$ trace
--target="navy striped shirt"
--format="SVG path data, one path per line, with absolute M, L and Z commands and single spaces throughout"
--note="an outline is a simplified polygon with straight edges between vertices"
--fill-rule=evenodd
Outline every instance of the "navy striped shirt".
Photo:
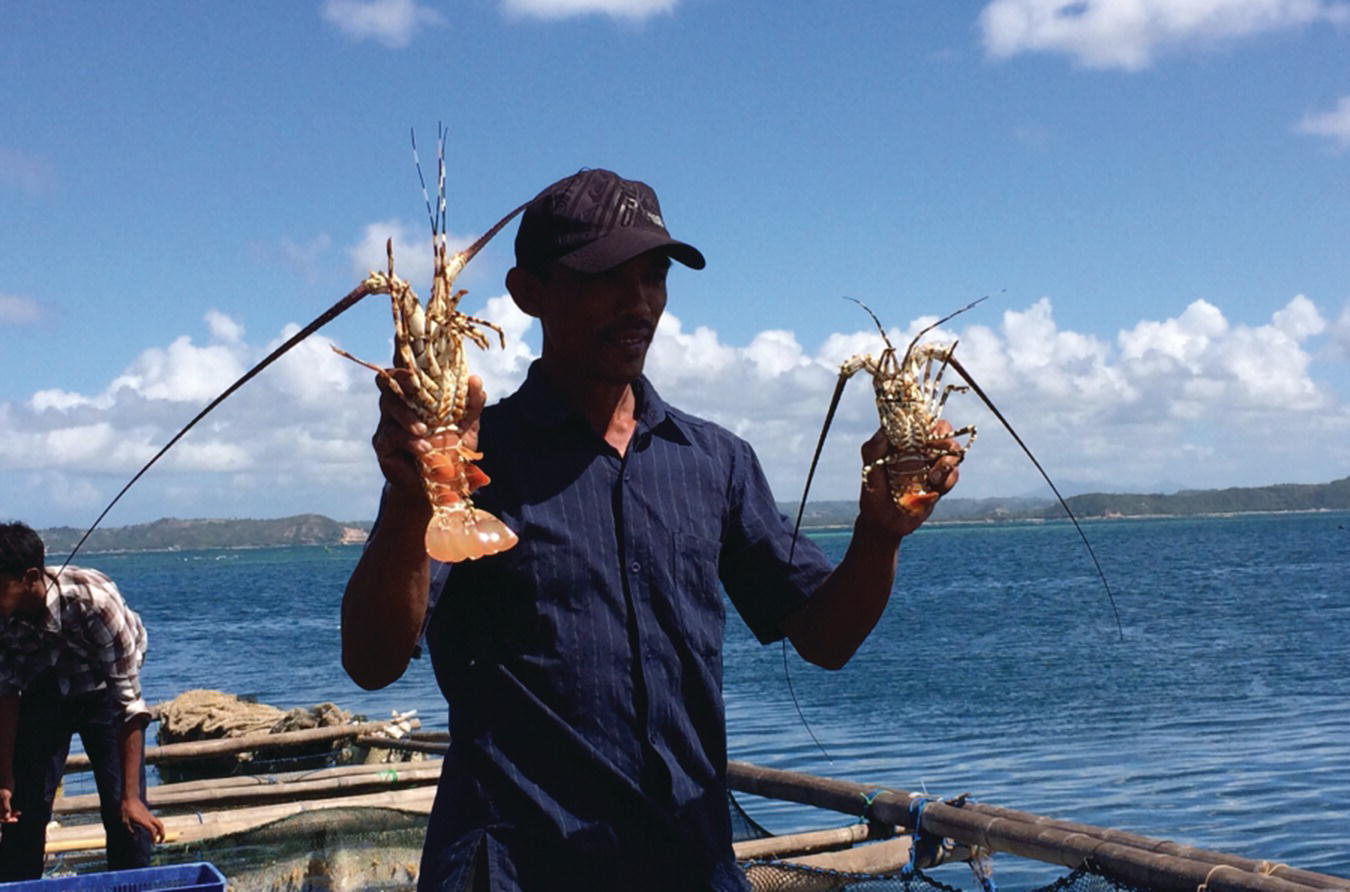
M 665 405 L 644 377 L 633 384 L 638 402 L 636 431 L 623 457 L 555 393 L 537 362 L 519 391 L 483 412 L 480 442 L 483 468 L 493 479 L 474 499 L 517 531 L 521 542 L 508 552 L 453 567 L 432 614 L 426 639 L 440 685 L 449 703 L 452 740 L 428 833 L 422 871 L 423 888 L 457 888 L 473 862 L 491 871 L 494 889 L 747 889 L 732 859 L 725 784 L 726 750 L 722 694 L 723 590 L 761 642 L 780 639 L 779 625 L 831 572 L 829 560 L 803 537 L 789 566 L 790 533 L 749 444 L 718 426 Z

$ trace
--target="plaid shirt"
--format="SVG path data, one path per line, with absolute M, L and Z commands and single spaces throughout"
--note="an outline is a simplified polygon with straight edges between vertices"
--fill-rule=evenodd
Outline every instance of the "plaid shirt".
M 147 647 L 147 635 L 140 617 L 127 605 L 114 583 L 105 575 L 95 570 L 69 566 L 57 576 L 53 568 L 46 569 L 49 583 L 44 611 L 34 617 L 11 616 L 7 621 L 0 620 L 0 695 L 21 694 L 40 674 L 49 669 L 55 673 L 60 693 L 69 696 L 109 687 L 123 706 L 124 719 L 151 714 L 141 695 L 139 673 Z

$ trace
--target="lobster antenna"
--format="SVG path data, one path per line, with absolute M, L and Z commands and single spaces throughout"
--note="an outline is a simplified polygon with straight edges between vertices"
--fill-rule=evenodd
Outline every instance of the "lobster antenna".
M 1114 597 L 1102 567 L 1084 531 L 1069 505 L 1048 474 L 1022 439 L 1003 415 L 965 369 L 952 355 L 947 358 L 951 366 L 969 385 L 1005 428 L 1025 453 L 1048 484 L 1073 524 L 1088 552 L 1107 595 L 1118 629 L 1120 640 L 1124 640 L 1123 627 Z
M 971 309 L 990 297 L 986 295 L 950 313 L 917 333 L 907 349 L 904 359 L 908 361 L 909 357 L 923 335 L 935 329 L 951 319 Z
M 448 128 L 438 121 L 438 181 L 439 233 L 443 235 L 447 232 L 446 170 L 445 165 L 445 153 L 446 139 L 448 135 Z
M 875 323 L 888 349 L 893 351 L 894 349 L 890 341 L 884 328 L 875 314 L 868 306 L 861 301 L 844 295 L 844 299 L 856 303 L 866 311 Z
M 790 547 L 789 558 L 789 564 L 795 555 L 795 549 L 810 488 L 827 435 L 847 381 L 845 377 L 839 377 L 821 429 L 809 469 L 808 474 L 799 506 Z
M 431 226 L 433 236 L 437 235 L 437 219 L 431 205 L 431 201 L 424 178 L 417 149 L 415 135 L 415 129 L 410 128 L 410 133 L 415 164 Z
M 834 760 L 818 739 L 806 718 L 797 699 L 790 675 L 787 645 L 787 641 L 785 637 L 782 641 L 782 648 L 783 670 L 789 694 L 800 721 L 818 750 L 819 750 L 829 764 L 833 764 Z

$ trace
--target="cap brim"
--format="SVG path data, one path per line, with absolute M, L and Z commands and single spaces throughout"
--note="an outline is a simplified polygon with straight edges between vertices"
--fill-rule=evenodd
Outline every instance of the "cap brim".
M 571 253 L 558 258 L 558 262 L 578 272 L 587 273 L 598 273 L 606 271 L 651 250 L 663 249 L 669 257 L 695 270 L 703 269 L 707 263 L 700 251 L 689 244 L 675 240 L 663 233 L 629 228 L 615 230 Z

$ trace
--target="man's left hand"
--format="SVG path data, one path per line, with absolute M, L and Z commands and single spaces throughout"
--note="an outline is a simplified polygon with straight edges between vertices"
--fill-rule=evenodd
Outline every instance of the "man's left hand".
M 165 828 L 163 823 L 149 811 L 145 804 L 140 799 L 128 800 L 123 802 L 121 808 L 121 818 L 123 825 L 130 834 L 134 835 L 136 826 L 142 827 L 150 832 L 154 842 L 159 843 L 165 840 Z
M 914 532 L 931 514 L 937 499 L 918 506 L 916 514 L 899 508 L 894 502 L 887 480 L 886 468 L 882 466 L 873 469 L 860 495 L 860 519 L 875 528 L 902 537 Z M 937 460 L 928 470 L 927 489 L 941 496 L 950 491 L 958 482 L 960 458 L 956 455 L 946 455 Z M 875 462 L 887 453 L 889 445 L 883 430 L 879 429 L 875 435 L 864 444 L 861 451 L 863 463 Z M 947 438 L 954 428 L 947 421 L 939 420 L 932 431 L 937 438 Z M 959 447 L 954 439 L 940 439 L 933 445 L 955 453 Z

